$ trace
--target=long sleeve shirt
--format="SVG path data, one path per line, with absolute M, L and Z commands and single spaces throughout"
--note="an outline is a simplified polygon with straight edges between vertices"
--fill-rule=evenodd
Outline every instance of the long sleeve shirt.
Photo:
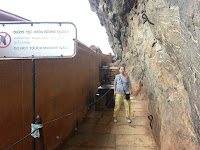
M 116 85 L 116 93 L 119 94 L 125 94 L 123 93 L 130 91 L 128 90 L 133 88 L 132 87 L 130 83 L 130 80 L 125 77 L 124 77 L 120 74 L 119 74 L 115 76 L 114 85 Z

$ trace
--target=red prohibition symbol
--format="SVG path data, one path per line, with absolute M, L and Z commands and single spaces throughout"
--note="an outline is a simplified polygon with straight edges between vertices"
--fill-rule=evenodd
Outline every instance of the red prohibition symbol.
M 8 33 L 4 32 L 0 32 L 0 48 L 5 48 L 9 46 L 11 42 L 11 37 Z

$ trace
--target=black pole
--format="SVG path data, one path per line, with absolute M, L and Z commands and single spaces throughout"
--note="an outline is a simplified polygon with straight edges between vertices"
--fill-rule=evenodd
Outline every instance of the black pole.
M 35 124 L 35 59 L 32 59 L 32 123 Z M 32 150 L 35 150 L 35 138 L 33 138 L 32 141 Z

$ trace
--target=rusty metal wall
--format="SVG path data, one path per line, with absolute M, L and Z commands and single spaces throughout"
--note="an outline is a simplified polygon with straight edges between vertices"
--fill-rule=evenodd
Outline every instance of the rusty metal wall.
M 85 46 L 79 43 L 77 55 L 71 59 L 57 59 L 37 60 L 35 61 L 36 73 L 36 115 L 38 114 L 43 118 L 43 123 L 51 120 L 76 110 L 88 104 L 89 100 L 94 97 L 99 85 L 99 56 L 94 52 Z M 30 132 L 30 126 L 32 119 L 32 97 L 31 93 L 32 87 L 32 77 L 31 60 L 7 60 L 5 61 L 0 61 L 0 107 L 1 105 L 0 113 L 2 117 L 0 120 L 0 149 L 5 149 Z M 56 148 L 70 133 L 76 125 L 76 123 L 81 121 L 87 110 L 84 111 L 47 125 L 45 125 L 43 129 L 44 133 L 45 147 L 49 150 Z M 32 138 L 28 137 L 27 139 L 17 145 L 12 149 L 19 150 L 23 150 L 32 149 L 32 143 L 31 145 Z M 36 139 L 36 144 L 38 143 Z

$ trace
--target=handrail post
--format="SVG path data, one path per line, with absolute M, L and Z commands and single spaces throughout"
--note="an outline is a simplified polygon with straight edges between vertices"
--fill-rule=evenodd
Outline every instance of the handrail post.
M 40 136 L 38 139 L 39 141 L 39 146 L 40 150 L 45 150 L 44 143 L 43 129 L 43 127 L 41 128 L 39 128 Z M 36 119 L 35 124 L 42 124 L 42 119 L 39 114 L 38 116 L 37 114 L 35 121 Z

